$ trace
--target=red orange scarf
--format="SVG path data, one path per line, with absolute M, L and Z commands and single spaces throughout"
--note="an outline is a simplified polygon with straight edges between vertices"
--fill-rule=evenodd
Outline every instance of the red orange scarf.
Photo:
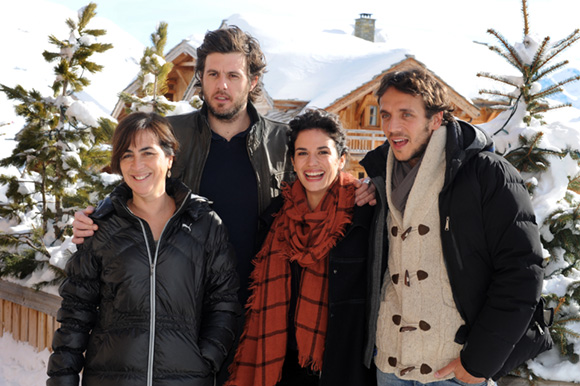
M 287 347 L 288 317 L 291 293 L 291 277 L 290 262 L 297 261 L 302 268 L 302 274 L 296 308 L 295 325 L 299 356 L 299 362 L 302 367 L 310 366 L 315 371 L 321 370 L 325 344 L 328 310 L 328 253 L 344 235 L 347 226 L 351 223 L 354 204 L 354 177 L 342 171 L 314 211 L 310 211 L 303 186 L 298 180 L 291 186 L 283 186 L 284 205 L 274 222 L 261 250 L 254 260 L 255 267 L 251 276 L 252 283 L 251 287 L 252 293 L 248 301 L 246 323 L 235 358 L 230 370 L 232 374 L 226 386 L 273 386 L 280 380 Z

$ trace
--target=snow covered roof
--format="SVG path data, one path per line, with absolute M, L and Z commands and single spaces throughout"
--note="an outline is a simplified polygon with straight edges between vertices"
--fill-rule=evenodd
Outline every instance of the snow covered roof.
M 313 107 L 324 108 L 334 107 L 346 98 L 363 89 L 373 88 L 384 73 L 412 60 L 417 65 L 427 68 L 425 64 L 414 59 L 409 50 L 393 47 L 386 43 L 373 43 L 339 31 L 323 31 L 295 28 L 290 40 L 284 26 L 275 21 L 234 14 L 219 26 L 236 25 L 259 40 L 267 61 L 267 71 L 263 77 L 265 100 L 284 101 L 294 101 L 304 106 L 272 112 L 268 116 L 285 121 L 299 112 L 303 108 Z M 165 58 L 171 60 L 170 55 L 177 56 L 181 53 L 194 51 L 203 40 L 203 36 L 191 36 L 169 51 Z M 473 117 L 478 115 L 477 109 L 468 99 L 457 92 L 452 85 L 440 78 L 448 87 L 454 96 L 454 102 Z

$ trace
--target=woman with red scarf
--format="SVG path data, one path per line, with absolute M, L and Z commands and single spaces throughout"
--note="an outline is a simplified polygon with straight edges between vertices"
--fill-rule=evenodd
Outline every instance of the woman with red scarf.
M 276 215 L 262 248 L 255 258 L 245 325 L 227 384 L 231 386 L 318 385 L 376 385 L 374 370 L 364 366 L 362 358 L 370 343 L 366 329 L 367 297 L 367 282 L 373 254 L 369 243 L 375 208 L 368 206 L 355 206 L 355 178 L 341 170 L 345 164 L 347 151 L 345 134 L 338 117 L 319 110 L 311 110 L 291 121 L 289 148 L 295 172 L 298 178 L 296 182 L 283 188 L 283 207 Z

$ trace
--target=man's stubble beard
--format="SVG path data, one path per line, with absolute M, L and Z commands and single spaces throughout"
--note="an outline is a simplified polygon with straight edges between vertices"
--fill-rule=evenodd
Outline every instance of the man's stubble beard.
M 229 122 L 234 121 L 237 116 L 247 107 L 248 97 L 249 93 L 242 99 L 238 101 L 234 101 L 234 105 L 227 111 L 219 112 L 214 108 L 207 97 L 206 97 L 202 85 L 201 93 L 206 104 L 208 109 L 209 114 L 210 114 L 220 121 Z

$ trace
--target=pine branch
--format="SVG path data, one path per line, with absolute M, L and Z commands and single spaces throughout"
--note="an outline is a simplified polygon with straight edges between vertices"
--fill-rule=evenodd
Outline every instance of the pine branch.
M 9 100 L 18 100 L 24 103 L 33 103 L 28 93 L 22 86 L 18 85 L 13 88 L 0 84 L 0 90 L 5 93 Z
M 558 49 L 563 46 L 568 46 L 572 44 L 579 39 L 580 39 L 580 29 L 576 29 L 569 35 L 565 38 L 557 42 L 553 45 L 552 49 Z
M 93 36 L 95 37 L 102 36 L 106 35 L 106 30 L 102 29 L 87 29 L 83 31 L 84 34 Z
M 168 30 L 168 24 L 165 22 L 160 22 L 156 32 L 152 33 L 150 38 L 153 45 L 156 48 L 155 53 L 160 56 L 164 56 L 164 48 L 166 44 L 167 40 Z
M 515 99 L 513 95 L 509 93 L 501 92 L 503 91 L 491 90 L 483 89 L 479 91 L 479 94 L 485 94 L 499 96 L 507 98 L 511 100 Z
M 571 107 L 574 106 L 570 103 L 564 103 L 556 105 L 552 106 L 548 106 L 550 107 L 545 111 L 549 111 L 558 109 L 567 107 Z
M 90 45 L 89 48 L 95 52 L 100 53 L 102 53 L 114 47 L 113 44 L 105 43 L 94 43 Z
M 532 61 L 532 65 L 530 67 L 530 73 L 528 78 L 531 78 L 533 74 L 537 72 L 546 62 L 543 62 L 542 59 L 548 46 L 549 40 L 550 42 L 550 37 L 549 37 L 544 38 L 544 39 L 536 52 Z
M 56 60 L 60 60 L 62 56 L 60 53 L 53 53 L 48 51 L 44 51 L 42 55 L 47 62 L 52 62 Z
M 65 22 L 69 28 L 70 30 L 74 30 L 78 27 L 77 26 L 76 22 L 72 19 L 68 18 Z
M 556 64 L 536 73 L 532 78 L 530 81 L 532 83 L 536 82 L 544 77 L 549 74 L 552 73 L 561 68 L 569 63 L 567 60 L 564 61 Z
M 537 146 L 540 142 L 544 134 L 543 132 L 539 132 L 529 140 L 521 136 L 520 137 L 521 146 L 511 151 L 507 154 L 503 156 L 521 172 L 545 171 L 550 166 L 550 162 L 544 155 L 558 155 L 561 153 L 548 149 L 538 148 Z
M 557 48 L 550 50 L 550 53 L 548 57 L 543 61 L 541 65 L 543 66 L 544 64 L 548 62 L 563 51 L 570 47 L 573 44 L 580 39 L 580 35 L 569 41 L 567 41 L 561 44 L 558 44 Z M 578 33 L 578 29 L 577 32 L 575 33 Z
M 527 0 L 522 0 L 522 10 L 524 22 L 524 29 L 523 31 L 524 35 L 524 39 L 528 34 L 529 36 L 529 17 L 528 13 Z
M 538 98 L 542 98 L 548 95 L 554 94 L 556 92 L 562 92 L 563 90 L 562 86 L 566 84 L 580 80 L 580 75 L 574 77 L 568 78 L 557 83 L 551 86 L 547 89 L 535 95 Z
M 521 70 L 525 67 L 522 61 L 514 47 L 510 45 L 504 37 L 493 29 L 488 29 L 487 32 L 491 34 L 497 38 L 504 47 L 509 54 L 504 53 L 496 48 L 494 51 L 498 52 L 502 56 L 503 56 L 518 69 Z
M 514 87 L 519 88 L 520 84 L 513 81 L 508 78 L 507 77 L 494 75 L 490 73 L 485 72 L 484 72 L 477 73 L 476 77 L 483 77 L 487 78 L 503 83 L 507 84 Z
M 96 16 L 96 11 L 97 4 L 91 2 L 84 8 L 79 19 L 79 22 L 78 27 L 79 31 L 83 31 L 84 29 L 93 17 Z

